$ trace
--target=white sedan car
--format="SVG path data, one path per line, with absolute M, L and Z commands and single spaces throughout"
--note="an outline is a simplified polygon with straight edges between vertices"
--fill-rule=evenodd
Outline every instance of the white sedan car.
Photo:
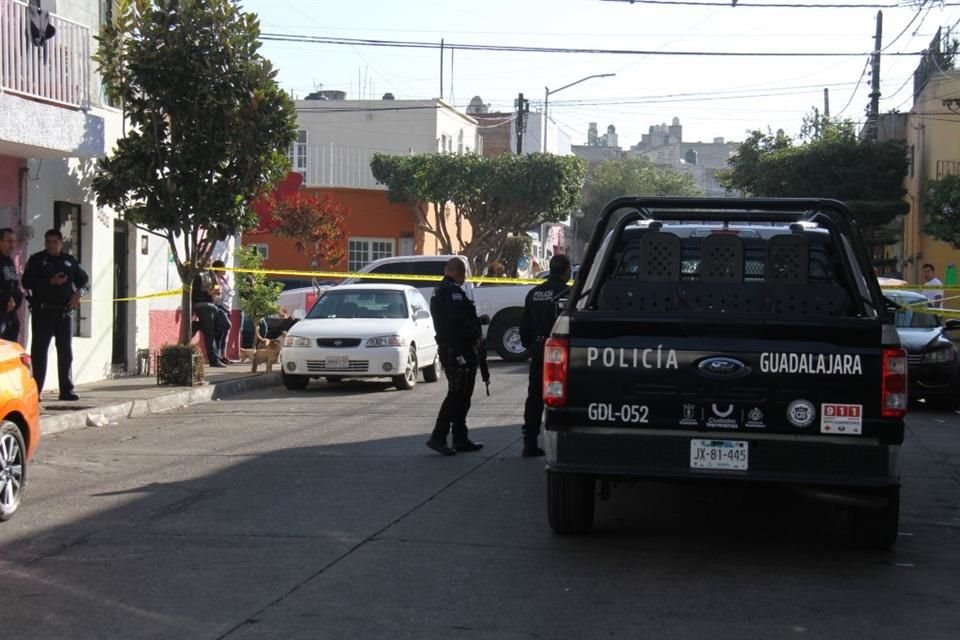
M 416 288 L 405 285 L 375 284 L 341 285 L 324 292 L 304 318 L 290 328 L 280 356 L 284 384 L 289 390 L 305 389 L 311 378 L 324 377 L 332 383 L 347 378 L 391 378 L 397 388 L 404 390 L 414 388 L 420 370 L 426 382 L 436 382 L 439 377 L 440 369 L 434 326 L 426 300 Z

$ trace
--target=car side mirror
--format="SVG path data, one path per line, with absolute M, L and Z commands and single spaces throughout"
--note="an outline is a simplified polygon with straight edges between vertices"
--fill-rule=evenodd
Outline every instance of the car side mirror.
M 424 309 L 420 309 L 415 312 L 414 317 L 415 320 L 422 320 L 430 318 L 430 313 Z
M 944 324 L 944 331 L 951 331 L 960 330 L 960 320 L 956 319 L 947 319 Z
M 485 314 L 484 314 L 478 317 L 478 319 L 481 325 L 489 325 L 490 323 L 490 319 L 489 315 Z

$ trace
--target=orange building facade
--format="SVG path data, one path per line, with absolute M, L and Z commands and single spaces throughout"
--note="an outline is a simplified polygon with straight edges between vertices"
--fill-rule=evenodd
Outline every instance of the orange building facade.
M 263 268 L 269 270 L 336 271 L 354 271 L 377 259 L 403 255 L 435 255 L 442 252 L 437 238 L 420 227 L 416 210 L 412 204 L 390 202 L 386 190 L 347 188 L 301 188 L 301 190 L 320 197 L 328 196 L 348 211 L 344 217 L 343 259 L 335 264 L 323 261 L 318 265 L 312 265 L 310 256 L 297 250 L 296 239 L 281 237 L 269 232 L 244 233 L 243 246 L 256 246 L 264 258 Z M 469 227 L 462 232 L 464 243 L 469 242 L 471 233 Z M 449 227 L 453 228 L 452 213 L 447 213 Z M 435 222 L 435 215 L 431 208 L 429 215 L 431 222 Z

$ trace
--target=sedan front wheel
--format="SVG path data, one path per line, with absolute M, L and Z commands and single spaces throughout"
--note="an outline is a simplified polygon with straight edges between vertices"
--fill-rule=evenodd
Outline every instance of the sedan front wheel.
M 394 384 L 399 390 L 410 390 L 416 385 L 418 373 L 418 365 L 416 351 L 416 347 L 412 345 L 408 351 L 408 355 L 403 374 L 392 377 Z

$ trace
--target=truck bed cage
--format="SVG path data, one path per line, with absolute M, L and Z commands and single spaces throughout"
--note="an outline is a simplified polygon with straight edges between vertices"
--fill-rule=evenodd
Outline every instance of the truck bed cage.
M 879 314 L 884 314 L 883 305 L 878 304 L 883 298 L 877 281 L 873 274 L 872 262 L 862 240 L 859 227 L 851 210 L 844 203 L 830 199 L 790 198 L 704 198 L 682 197 L 621 197 L 613 200 L 604 207 L 593 230 L 580 273 L 589 274 L 612 221 L 617 213 L 627 210 L 614 227 L 615 235 L 620 236 L 627 225 L 639 221 L 690 224 L 713 222 L 728 223 L 763 224 L 815 223 L 846 239 L 860 271 L 866 275 L 866 284 Z M 585 278 L 576 278 L 567 308 L 572 310 L 581 297 Z M 846 277 L 852 284 L 855 280 L 853 270 L 845 263 Z

